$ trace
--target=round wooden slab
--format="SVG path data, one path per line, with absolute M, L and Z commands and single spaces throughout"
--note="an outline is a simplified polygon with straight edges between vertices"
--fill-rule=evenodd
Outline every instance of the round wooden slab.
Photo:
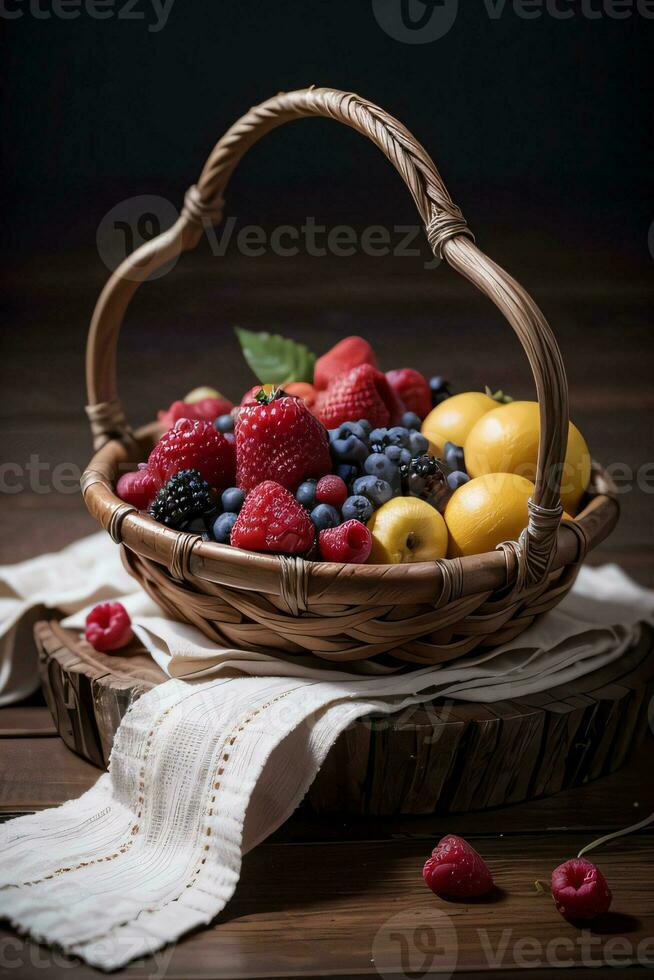
M 617 770 L 648 730 L 648 708 L 654 693 L 653 633 L 646 629 L 640 643 L 614 664 L 549 693 L 485 705 L 443 700 L 387 717 L 368 717 L 352 725 L 335 743 L 307 798 L 314 810 L 369 814 L 455 812 L 483 809 L 552 794 Z M 69 747 L 99 767 L 106 767 L 115 732 L 130 703 L 166 677 L 145 651 L 136 645 L 114 656 L 97 653 L 76 633 L 53 622 L 37 622 L 35 635 L 45 696 L 61 737 Z

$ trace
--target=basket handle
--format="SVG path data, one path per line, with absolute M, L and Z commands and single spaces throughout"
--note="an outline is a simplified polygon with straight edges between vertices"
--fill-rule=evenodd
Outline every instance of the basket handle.
M 360 132 L 376 144 L 402 176 L 414 200 L 433 251 L 492 300 L 515 331 L 527 355 L 536 384 L 541 428 L 535 492 L 529 507 L 529 521 L 518 542 L 510 542 L 503 546 L 516 552 L 518 559 L 518 590 L 540 582 L 547 573 L 553 557 L 562 510 L 559 497 L 561 474 L 567 443 L 568 421 L 568 388 L 559 347 L 541 311 L 519 284 L 478 248 L 459 208 L 453 203 L 430 156 L 402 124 L 379 107 L 351 93 L 314 87 L 280 94 L 250 110 L 227 131 L 214 148 L 197 183 L 188 190 L 180 217 L 173 226 L 129 255 L 108 280 L 98 300 L 91 321 L 87 347 L 88 413 L 96 449 L 112 438 L 130 439 L 131 433 L 117 395 L 116 354 L 119 331 L 129 303 L 139 284 L 165 263 L 197 245 L 207 223 L 217 223 L 222 219 L 223 195 L 231 174 L 246 151 L 267 133 L 290 120 L 313 116 L 332 118 Z

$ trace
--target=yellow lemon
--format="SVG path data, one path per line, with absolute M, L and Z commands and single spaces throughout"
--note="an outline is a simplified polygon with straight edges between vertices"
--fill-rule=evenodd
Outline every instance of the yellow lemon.
M 448 534 L 444 519 L 438 511 L 422 499 L 414 497 L 395 497 L 383 504 L 373 515 L 368 524 L 372 537 L 372 549 L 369 562 L 373 564 L 384 564 L 407 563 L 436 560 L 446 556 L 448 545 Z
M 224 397 L 214 388 L 206 386 L 202 386 L 194 389 L 186 395 L 183 401 L 187 403 L 195 403 L 210 398 L 214 398 L 218 399 Z
M 535 480 L 540 428 L 539 407 L 535 401 L 518 401 L 499 406 L 479 419 L 469 433 L 464 445 L 466 469 L 473 478 L 488 473 L 516 473 L 530 480 Z M 587 444 L 578 429 L 570 422 L 567 451 L 561 477 L 561 501 L 566 511 L 575 514 L 590 479 L 591 460 Z
M 422 424 L 421 431 L 427 439 L 438 447 L 438 455 L 442 455 L 445 442 L 450 441 L 458 445 L 463 445 L 470 431 L 477 421 L 487 413 L 497 407 L 497 402 L 486 393 L 472 391 L 454 395 L 439 404 L 427 415 Z
M 506 540 L 516 540 L 527 524 L 528 516 L 527 501 L 534 491 L 534 484 L 523 477 L 508 473 L 491 473 L 471 480 L 457 489 L 448 502 L 444 515 L 449 535 L 448 557 L 458 557 L 477 554 L 494 550 L 499 543 Z

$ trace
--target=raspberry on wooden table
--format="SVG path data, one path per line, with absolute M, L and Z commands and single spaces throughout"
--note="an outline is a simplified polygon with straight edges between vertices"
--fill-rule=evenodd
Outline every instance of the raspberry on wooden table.
M 85 639 L 99 652 L 107 652 L 119 649 L 127 645 L 131 640 L 133 636 L 130 617 L 125 608 L 120 602 L 107 602 L 96 605 L 86 617 Z
M 552 894 L 557 909 L 565 919 L 584 921 L 591 920 L 610 909 L 612 894 L 603 874 L 595 865 L 583 858 L 574 858 L 563 863 L 552 872 L 551 881 Z
M 273 481 L 267 480 L 250 491 L 231 531 L 230 541 L 233 546 L 243 549 L 264 552 L 273 552 L 285 554 L 303 554 L 312 547 L 315 539 L 315 531 L 307 513 L 288 489 Z
M 431 856 L 426 862 L 423 869 L 423 878 L 430 889 L 439 896 L 453 898 L 462 898 L 479 897 L 488 893 L 493 887 L 492 877 L 482 857 L 462 838 L 455 835 L 448 835 L 442 839 L 434 849 Z

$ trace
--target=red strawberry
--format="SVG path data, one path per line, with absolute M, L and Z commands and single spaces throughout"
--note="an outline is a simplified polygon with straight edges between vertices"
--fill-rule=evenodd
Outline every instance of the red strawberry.
M 431 411 L 432 403 L 431 390 L 427 381 L 421 373 L 411 368 L 402 368 L 386 372 L 386 376 L 391 387 L 402 401 L 407 411 L 413 412 L 422 419 Z
M 342 340 L 316 361 L 314 372 L 314 385 L 318 390 L 326 389 L 335 378 L 362 364 L 368 364 L 376 368 L 377 362 L 373 351 L 369 343 L 359 336 L 351 336 Z
M 174 401 L 167 411 L 158 413 L 159 420 L 168 430 L 181 418 L 202 420 L 213 422 L 217 417 L 230 413 L 233 407 L 232 402 L 225 398 L 208 397 L 195 402 L 189 403 L 182 401 Z
M 332 474 L 328 474 L 320 479 L 316 485 L 315 494 L 315 498 L 318 503 L 326 503 L 340 509 L 348 496 L 348 489 L 345 483 L 339 476 Z
M 316 406 L 320 419 L 327 428 L 335 428 L 347 421 L 362 419 L 367 419 L 373 427 L 383 427 L 398 420 L 403 411 L 384 374 L 368 364 L 363 364 L 334 380 Z
M 231 532 L 230 542 L 233 546 L 247 550 L 293 554 L 306 553 L 314 544 L 315 532 L 314 527 L 308 515 L 289 490 L 274 481 L 268 480 L 255 487 L 247 496 Z
M 86 617 L 85 639 L 97 650 L 104 652 L 112 651 L 125 646 L 129 643 L 133 636 L 130 617 L 123 605 L 119 602 L 107 602 L 96 605 Z
M 483 859 L 464 839 L 455 835 L 448 835 L 440 841 L 425 864 L 423 870 L 423 878 L 430 889 L 436 894 L 443 897 L 460 898 L 479 897 L 489 892 L 493 887 L 492 877 Z
M 235 474 L 235 446 L 208 421 L 181 419 L 175 423 L 174 427 L 164 434 L 151 452 L 148 462 L 148 467 L 161 486 L 172 476 L 182 470 L 197 469 L 210 486 L 220 491 L 234 484 Z
M 116 488 L 117 495 L 124 501 L 134 506 L 140 510 L 147 510 L 160 486 L 158 479 L 151 473 L 146 464 L 139 464 L 139 470 L 123 474 L 119 479 Z
M 261 384 L 259 383 L 252 387 L 244 394 L 240 404 L 243 407 L 259 404 L 260 402 L 258 396 L 262 390 L 265 395 L 269 396 L 276 390 L 276 386 L 271 384 Z
M 319 552 L 324 561 L 348 563 L 366 563 L 372 548 L 372 536 L 368 527 L 357 520 L 352 519 L 336 527 L 324 530 L 319 533 Z
M 612 898 L 612 894 L 602 873 L 595 865 L 583 858 L 574 858 L 562 864 L 552 872 L 551 881 L 552 894 L 557 909 L 565 919 L 584 921 L 593 919 L 597 916 L 608 911 Z
M 319 478 L 331 470 L 331 460 L 327 434 L 324 428 L 308 409 L 302 399 L 274 390 L 269 394 L 260 393 L 260 401 L 242 406 L 235 423 L 238 486 L 247 491 L 264 481 L 271 480 L 289 489 L 295 490 L 300 482 L 310 477 Z

